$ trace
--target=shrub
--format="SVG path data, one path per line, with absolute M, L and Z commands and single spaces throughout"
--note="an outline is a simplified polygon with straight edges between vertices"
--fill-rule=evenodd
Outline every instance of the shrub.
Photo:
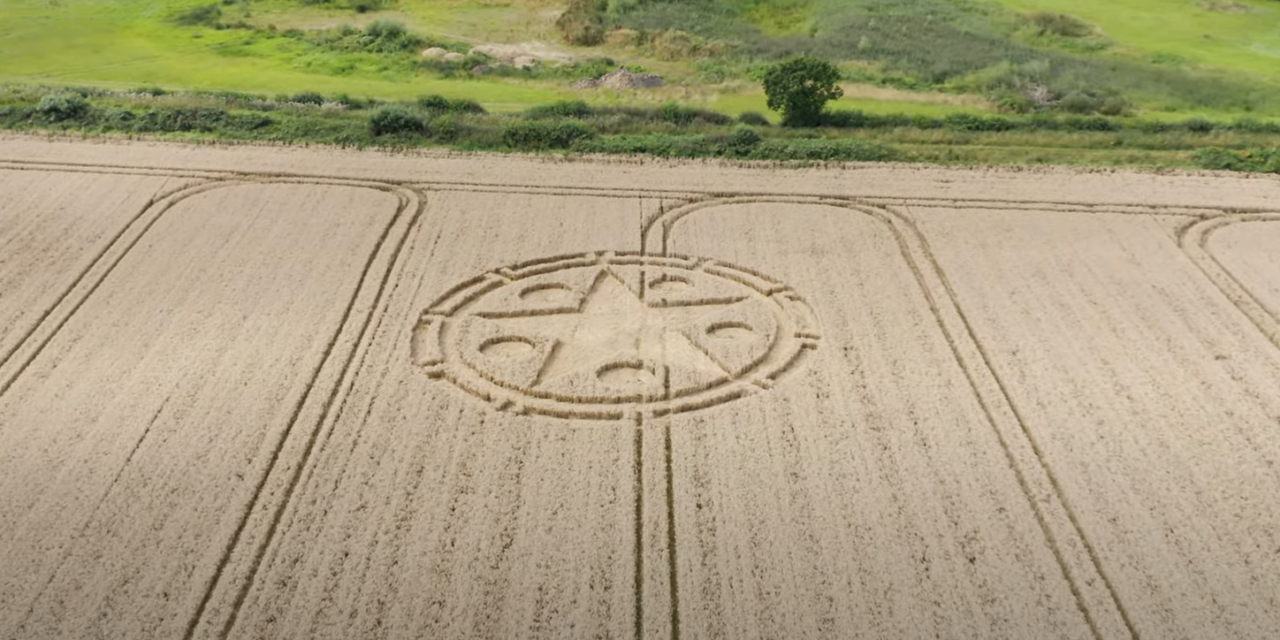
M 1058 104 L 1058 109 L 1069 113 L 1082 114 L 1094 113 L 1100 105 L 1101 101 L 1094 97 L 1082 92 L 1073 92 L 1060 100 Z
M 769 120 L 762 114 L 755 112 L 748 111 L 740 114 L 737 120 L 742 124 L 760 127 L 769 126 L 770 124 Z
M 167 91 L 160 87 L 153 86 L 149 87 L 142 87 L 134 89 L 133 93 L 152 96 L 153 97 L 159 97 L 167 94 Z
M 275 124 L 275 121 L 270 117 L 264 114 L 256 113 L 241 113 L 227 116 L 226 125 L 228 128 L 246 131 L 255 131 Z
M 432 134 L 432 137 L 441 142 L 452 142 L 458 139 L 463 134 L 463 128 L 457 121 L 456 115 L 448 114 L 444 114 L 432 119 L 428 127 Z
M 1144 120 L 1136 124 L 1135 128 L 1144 133 L 1162 133 L 1167 132 L 1175 128 L 1173 124 L 1168 122 L 1155 120 Z
M 115 108 L 108 111 L 103 115 L 102 121 L 104 126 L 108 128 L 121 129 L 129 128 L 136 119 L 136 114 L 126 109 Z
M 1248 118 L 1244 118 L 1235 121 L 1228 126 L 1232 130 L 1241 132 L 1252 133 L 1280 134 L 1280 123 L 1270 122 L 1265 122 Z
M 419 106 L 425 109 L 435 111 L 448 111 L 451 103 L 449 99 L 441 95 L 425 95 L 418 97 L 417 102 Z
M 377 110 L 369 118 L 370 133 L 374 136 L 379 136 L 388 134 L 411 133 L 419 134 L 425 132 L 425 125 L 422 119 L 416 115 L 404 109 L 393 107 L 385 107 Z
M 1254 149 L 1238 151 L 1212 147 L 1198 149 L 1195 153 L 1193 158 L 1198 167 L 1206 169 L 1273 173 L 1280 173 L 1280 149 L 1275 148 L 1263 149 Z
M 674 103 L 665 103 L 658 108 L 657 115 L 659 120 L 680 126 L 684 126 L 692 123 L 697 117 L 697 113 L 693 108 L 683 107 Z
M 1089 35 L 1092 30 L 1088 23 L 1074 17 L 1060 13 L 1044 12 L 1036 12 L 1027 17 L 1030 22 L 1039 33 L 1071 38 L 1079 38 Z
M 591 108 L 585 101 L 558 101 L 550 104 L 534 106 L 526 111 L 526 116 L 534 119 L 549 118 L 585 118 L 593 114 Z
M 35 110 L 37 114 L 52 122 L 59 122 L 83 117 L 89 111 L 89 105 L 86 99 L 77 93 L 66 92 L 44 95 L 36 105 Z
M 879 144 L 853 140 L 800 138 L 798 139 L 764 141 L 757 146 L 751 157 L 762 159 L 789 160 L 846 161 L 887 161 L 901 159 L 901 154 L 892 148 Z
M 594 46 L 603 42 L 605 35 L 605 13 L 608 7 L 608 0 L 573 0 L 565 11 L 557 18 L 556 24 L 566 41 L 573 45 L 584 46 Z
M 836 128 L 863 128 L 867 127 L 869 123 L 869 119 L 866 113 L 858 110 L 850 110 L 848 111 L 840 111 L 830 112 L 822 114 L 820 123 L 821 125 Z
M 290 102 L 305 104 L 322 105 L 325 101 L 323 96 L 317 92 L 309 91 L 292 95 L 289 99 Z
M 1006 118 L 996 116 L 986 117 L 969 114 L 950 114 L 943 119 L 943 123 L 946 128 L 958 131 L 989 132 L 1008 131 L 1016 128 L 1016 122 Z
M 676 158 L 710 157 L 720 155 L 723 148 L 713 143 L 707 136 L 695 135 L 646 134 L 617 136 L 605 138 L 581 138 L 573 144 L 573 150 L 584 153 L 630 154 L 647 154 L 661 157 Z
M 1211 133 L 1215 128 L 1215 123 L 1201 118 L 1192 118 L 1183 122 L 1182 126 L 1187 130 L 1194 133 Z
M 759 133 L 750 127 L 745 125 L 738 125 L 729 136 L 727 142 L 727 146 L 731 154 L 741 156 L 749 155 L 754 148 L 762 142 L 762 138 Z
M 1117 131 L 1122 128 L 1120 124 L 1107 118 L 1098 116 L 1086 117 L 1073 116 L 1064 118 L 1061 122 L 1062 128 L 1069 131 L 1079 131 L 1106 132 Z
M 476 101 L 468 99 L 456 99 L 451 101 L 448 111 L 455 113 L 459 113 L 482 114 L 486 112 L 484 108 Z
M 1036 104 L 1030 97 L 1019 91 L 1006 90 L 998 92 L 993 96 L 993 100 L 1000 111 L 1005 112 L 1021 114 L 1025 114 L 1035 110 Z
M 425 110 L 437 112 L 482 114 L 486 111 L 477 101 L 462 99 L 450 99 L 442 95 L 433 94 L 420 96 L 417 100 L 417 104 Z
M 177 15 L 172 19 L 175 24 L 186 26 L 200 26 L 217 27 L 222 15 L 221 9 L 216 3 L 194 7 Z
M 517 122 L 507 125 L 503 131 L 503 141 L 509 148 L 525 150 L 562 149 L 569 148 L 576 140 L 587 138 L 593 135 L 589 129 L 579 122 L 569 121 L 551 122 L 534 121 L 530 122 Z
M 367 36 L 378 39 L 391 39 L 400 38 L 404 36 L 408 33 L 403 24 L 392 20 L 380 19 L 371 22 L 366 25 L 363 31 Z
M 208 107 L 166 107 L 146 111 L 141 114 L 134 128 L 139 131 L 162 132 L 186 132 L 191 131 L 210 132 L 220 127 L 226 120 L 227 114 L 223 109 Z
M 843 91 L 838 85 L 840 78 L 840 70 L 829 62 L 816 58 L 803 56 L 788 60 L 772 67 L 765 74 L 763 83 L 769 109 L 782 113 L 784 126 L 814 126 L 820 123 L 821 115 L 826 103 L 843 95 Z

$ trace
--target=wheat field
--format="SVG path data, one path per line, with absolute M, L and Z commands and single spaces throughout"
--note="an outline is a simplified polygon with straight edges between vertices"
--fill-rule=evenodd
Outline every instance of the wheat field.
M 979 171 L 879 165 L 782 169 L 744 166 L 57 141 L 7 136 L 0 150 L 0 638 L 615 638 L 619 639 L 772 638 L 1280 638 L 1280 200 L 1280 182 L 1218 175 Z

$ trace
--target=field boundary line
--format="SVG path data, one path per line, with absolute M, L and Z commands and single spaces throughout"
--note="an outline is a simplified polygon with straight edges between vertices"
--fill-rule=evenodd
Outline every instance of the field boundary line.
M 304 487 L 316 477 L 314 462 L 327 448 L 339 421 L 349 408 L 346 395 L 354 385 L 373 350 L 373 340 L 369 339 L 359 345 L 359 362 L 352 365 L 354 373 L 348 380 L 343 398 L 323 425 L 310 460 L 306 465 L 301 465 L 303 470 L 297 486 Z M 431 201 L 430 192 L 415 191 L 422 202 L 420 215 L 414 223 L 406 228 L 405 241 L 410 246 L 408 250 L 403 250 L 390 266 L 391 274 L 398 273 L 406 269 L 417 245 L 430 227 L 427 223 L 431 213 Z M 393 283 L 392 291 L 384 296 L 374 313 L 377 319 L 372 330 L 375 334 L 381 326 L 392 301 L 394 292 L 401 286 L 402 282 L 398 280 Z M 366 422 L 373 408 L 377 396 L 376 392 L 353 410 L 363 411 L 358 423 Z M 333 480 L 329 490 L 334 491 L 345 481 L 350 457 L 345 457 L 340 471 Z M 293 503 L 284 503 L 285 510 L 281 517 L 277 536 L 288 529 L 291 521 L 286 518 Z M 437 226 L 426 253 L 430 255 L 443 236 L 442 227 Z M 410 287 L 414 288 L 414 298 L 420 294 L 427 273 L 422 273 Z M 351 451 L 355 450 L 364 439 L 365 429 L 357 430 L 352 440 Z M 261 562 L 266 562 L 271 558 L 272 548 L 268 543 Z M 407 330 L 400 330 L 390 344 L 399 344 Z M 383 365 L 379 372 L 380 380 L 385 378 L 389 368 Z M 388 361 L 396 352 L 393 348 L 387 353 Z M 380 390 L 381 381 L 371 387 Z
M 1274 214 L 1234 214 L 1227 216 L 1200 220 L 1182 228 L 1178 237 L 1178 243 L 1181 249 L 1213 283 L 1252 323 L 1276 348 L 1280 349 L 1280 318 L 1208 248 L 1208 243 L 1214 234 L 1223 229 L 1238 224 L 1256 222 L 1280 223 L 1280 213 Z
M 213 190 L 240 184 L 236 182 L 216 181 L 180 187 L 159 197 L 155 196 L 105 244 L 103 248 L 76 277 L 10 350 L 0 357 L 0 372 L 29 344 L 30 353 L 22 356 L 13 373 L 6 377 L 0 377 L 0 398 L 8 391 L 73 316 L 157 222 L 171 209 L 188 198 Z M 46 326 L 43 338 L 33 337 Z M 77 296 L 73 296 L 82 286 L 86 289 Z M 64 307 L 66 312 L 59 313 L 59 309 Z M 91 276 L 96 271 L 102 271 L 95 276 Z M 114 252 L 114 258 L 108 256 Z
M 875 196 L 835 192 L 791 192 L 681 188 L 677 189 L 608 187 L 566 184 L 551 185 L 449 180 L 436 181 L 416 179 L 373 179 L 334 174 L 278 171 L 256 171 L 201 169 L 179 169 L 146 165 L 120 165 L 100 163 L 78 163 L 0 158 L 0 166 L 25 164 L 35 167 L 58 167 L 65 171 L 108 169 L 136 173 L 146 171 L 181 177 L 187 174 L 207 175 L 223 179 L 249 180 L 360 181 L 428 191 L 522 192 L 528 191 L 547 194 L 584 195 L 591 193 L 612 194 L 606 197 L 629 198 L 643 196 L 658 198 L 687 196 L 720 199 L 747 197 L 774 199 L 796 197 L 848 201 L 871 206 L 919 206 L 972 209 L 1010 208 L 1059 213 L 1105 213 L 1139 215 L 1170 215 L 1215 216 L 1235 214 L 1261 214 L 1280 213 L 1278 208 L 1249 206 L 1204 206 L 1164 205 L 1139 202 L 1085 202 L 1077 201 L 983 198 Z
M 336 406 L 340 406 L 350 388 L 352 362 L 367 340 L 374 316 L 381 306 L 387 285 L 409 233 L 423 209 L 423 200 L 413 191 L 379 183 L 282 180 L 272 180 L 268 183 L 284 183 L 349 186 L 394 194 L 400 202 L 370 252 L 338 325 L 311 377 L 311 382 L 293 407 L 290 417 L 272 449 L 270 457 L 231 538 L 225 545 L 222 558 L 206 587 L 199 605 L 189 621 L 183 638 L 190 639 L 195 635 L 205 617 L 209 604 L 224 582 L 225 573 L 237 551 L 241 549 L 246 529 L 257 511 L 270 511 L 266 530 L 252 552 L 247 575 L 240 580 L 238 588 L 227 585 L 235 594 L 230 610 L 217 636 L 227 638 L 237 620 L 240 609 L 257 576 L 260 564 L 314 451 L 319 434 Z M 291 440 L 303 411 L 314 402 L 320 402 L 319 414 L 305 437 L 300 457 L 292 466 L 283 492 L 270 494 L 275 506 L 263 507 L 264 490 L 278 474 L 280 455 Z M 339 344 L 358 322 L 359 326 L 341 364 L 335 364 Z M 335 377 L 322 400 L 315 400 L 317 383 L 326 374 Z M 393 231 L 404 222 L 403 228 L 389 254 L 384 250 Z M 361 321 L 353 320 L 358 302 L 370 296 Z M 387 262 L 381 276 L 371 273 L 384 254 Z
M 188 178 L 214 180 L 233 178 L 229 173 L 221 171 L 191 170 L 151 168 L 135 169 L 124 166 L 104 165 L 89 165 L 69 163 L 0 160 L 0 170 L 23 171 L 41 171 L 55 173 L 88 173 L 110 175 L 127 175 L 161 177 Z
M 965 370 L 976 395 L 988 414 L 990 424 L 997 433 L 1010 465 L 1018 475 L 1020 483 L 1039 520 L 1047 538 L 1066 574 L 1083 612 L 1097 637 L 1103 637 L 1065 558 L 1051 526 L 1027 479 L 1026 470 L 1022 469 L 1006 438 L 1000 431 L 991 408 L 992 404 L 974 377 L 973 367 L 966 363 L 956 336 L 966 338 L 981 360 L 981 370 L 985 371 L 998 390 L 996 401 L 1009 412 L 1045 479 L 1053 497 L 1050 506 L 1059 507 L 1069 523 L 1071 531 L 1081 544 L 1093 569 L 1098 575 L 1130 638 L 1138 640 L 1140 635 L 1103 565 L 1095 547 L 1086 535 L 1077 515 L 1032 430 L 1024 418 L 1007 386 L 996 370 L 992 359 L 960 304 L 954 288 L 937 258 L 928 240 L 908 212 L 885 208 L 889 213 L 907 229 L 939 283 L 964 332 L 949 331 L 948 337 L 960 366 Z M 937 308 L 940 325 L 946 325 Z M 1086 578 L 1078 582 L 1085 584 L 1092 582 Z
M 72 282 L 66 289 L 36 320 L 22 338 L 4 354 L 0 354 L 0 371 L 14 354 L 22 345 L 38 328 L 50 314 L 56 308 L 111 249 L 147 211 L 158 203 L 163 202 L 187 190 L 197 190 L 208 186 L 209 182 L 197 182 L 155 192 L 140 208 L 137 213 L 132 216 L 104 243 L 102 248 L 75 277 Z
M 999 425 L 994 407 L 999 406 L 1010 412 L 1035 459 L 1032 465 L 1040 468 L 1045 478 L 1036 483 L 1047 489 L 1049 506 L 1059 508 L 1069 523 L 1068 537 L 1077 539 L 1088 555 L 1087 563 L 1106 587 L 1105 600 L 1113 605 L 1130 638 L 1137 640 L 1139 636 L 1082 530 L 1031 435 L 963 313 L 953 291 L 920 230 L 905 213 L 886 208 L 871 207 L 856 199 L 793 196 L 787 197 L 738 197 L 698 200 L 659 214 L 649 221 L 644 232 L 645 244 L 659 243 L 665 253 L 674 226 L 686 216 L 712 208 L 737 204 L 804 204 L 840 208 L 871 217 L 885 225 L 895 238 L 904 261 L 913 274 L 942 334 L 1004 453 L 1007 462 L 1039 525 L 1042 534 L 1092 635 L 1099 640 L 1106 638 L 1081 586 L 1093 583 L 1087 576 L 1077 577 L 1049 518 L 1035 492 L 1030 479 Z M 999 393 L 994 402 L 979 382 L 956 336 L 961 333 L 952 328 L 917 257 L 917 251 L 941 286 L 941 295 L 947 299 L 969 339 Z

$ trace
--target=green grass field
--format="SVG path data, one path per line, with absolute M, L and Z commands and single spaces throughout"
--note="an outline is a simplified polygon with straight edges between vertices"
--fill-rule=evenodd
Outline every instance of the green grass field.
M 13 108 L 30 109 L 40 97 L 21 87 L 81 86 L 125 92 L 148 86 L 177 91 L 231 91 L 278 97 L 310 92 L 412 105 L 415 97 L 433 93 L 481 103 L 494 117 L 461 119 L 461 139 L 431 133 L 431 143 L 505 149 L 499 137 L 518 112 L 561 100 L 582 100 L 604 109 L 623 107 L 655 108 L 673 102 L 728 114 L 761 113 L 776 123 L 757 80 L 762 67 L 792 53 L 812 53 L 840 63 L 846 95 L 833 108 L 924 121 L 1001 113 L 1058 118 L 1109 116 L 1123 123 L 1124 134 L 1059 132 L 1035 129 L 993 134 L 908 126 L 807 134 L 892 145 L 915 159 L 949 162 L 1170 166 L 1196 166 L 1201 150 L 1218 147 L 1236 153 L 1276 147 L 1274 134 L 1230 125 L 1242 118 L 1265 123 L 1280 122 L 1280 0 L 599 0 L 592 13 L 608 38 L 593 46 L 572 46 L 557 21 L 569 0 L 0 0 L 0 84 L 14 86 Z M 575 73 L 543 66 L 537 72 L 469 74 L 470 65 L 449 69 L 424 63 L 418 54 L 423 42 L 439 42 L 460 53 L 476 45 L 531 43 L 568 54 L 585 70 L 599 58 L 658 73 L 668 81 L 662 88 L 631 91 L 571 89 Z M 278 114 L 269 128 L 241 131 L 225 124 L 199 134 L 110 123 L 107 112 L 123 108 L 142 118 L 151 104 L 104 96 L 93 117 L 71 129 L 380 145 L 365 132 L 367 116 L 357 113 L 319 116 Z M 596 148 L 619 152 L 706 155 L 732 127 L 724 124 L 696 134 L 639 119 L 620 126 L 606 115 L 591 121 Z M 377 20 L 401 23 L 418 44 L 393 50 L 339 47 L 320 37 L 348 24 L 359 30 Z M 180 25 L 175 17 L 216 1 L 217 19 Z M 1033 13 L 1070 14 L 1060 21 L 1082 34 L 1043 30 Z M 1195 117 L 1220 123 L 1214 134 L 1186 134 L 1184 122 Z M 1036 87 L 1054 96 L 1029 108 L 1015 104 Z M 41 119 L 13 114 L 11 128 L 40 127 Z M 354 11 L 355 3 L 382 3 L 379 10 Z M 1178 135 L 1145 123 L 1171 122 Z M 1064 107 L 1074 97 L 1085 102 L 1085 110 Z
M 1003 5 L 1021 12 L 1044 11 L 1067 13 L 1097 25 L 1126 52 L 1148 57 L 1180 59 L 1209 68 L 1245 72 L 1272 81 L 1280 80 L 1280 3 L 1266 0 L 1199 1 L 1177 0 L 999 0 Z
M 154 2 L 142 0 L 41 0 L 0 0 L 0 60 L 0 82 L 101 86 L 119 89 L 152 85 L 175 89 L 213 89 L 276 93 L 314 91 L 396 99 L 428 93 L 440 93 L 481 101 L 494 110 L 513 110 L 557 99 L 568 92 L 513 79 L 445 79 L 390 66 L 381 69 L 377 61 L 336 61 L 336 56 L 312 55 L 289 50 L 287 42 L 261 42 L 244 46 L 245 31 L 175 26 L 167 20 L 178 11 L 202 2 Z M 265 19 L 292 17 L 301 23 L 358 22 L 352 11 L 288 10 L 292 6 L 283 2 L 263 5 Z M 453 15 L 459 22 L 439 22 L 451 28 L 481 23 L 494 10 L 475 12 L 462 3 L 424 3 L 423 22 L 431 22 L 431 16 Z M 461 8 L 452 14 L 439 6 L 456 4 Z M 259 8 L 256 3 L 249 5 L 250 13 Z

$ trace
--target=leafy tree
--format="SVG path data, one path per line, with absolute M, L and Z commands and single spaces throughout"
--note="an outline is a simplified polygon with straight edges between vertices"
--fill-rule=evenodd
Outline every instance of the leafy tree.
M 762 83 L 767 97 L 767 105 L 770 109 L 781 113 L 785 126 L 815 126 L 821 123 L 822 112 L 827 101 L 843 96 L 843 91 L 837 84 L 840 78 L 840 71 L 831 63 L 818 58 L 802 56 L 779 63 L 766 71 Z

